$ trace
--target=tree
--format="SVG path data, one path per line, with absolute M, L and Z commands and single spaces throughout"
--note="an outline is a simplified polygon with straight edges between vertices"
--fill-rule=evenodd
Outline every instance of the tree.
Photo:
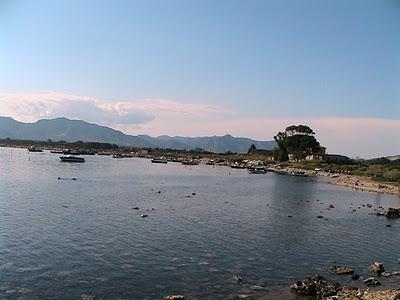
M 286 161 L 290 158 L 288 158 L 287 145 L 287 137 L 288 137 L 286 132 L 278 132 L 278 133 L 274 138 L 278 146 L 279 151 L 277 157 L 279 161 Z
M 256 144 L 252 144 L 248 150 L 248 154 L 250 154 L 256 151 L 257 149 L 255 145 Z
M 296 160 L 300 160 L 305 158 L 307 156 L 316 153 L 320 152 L 320 146 L 319 142 L 315 139 L 315 133 L 309 126 L 303 125 L 291 125 L 286 128 L 284 132 L 279 132 L 274 138 L 277 144 L 279 149 L 279 153 L 278 158 L 280 161 L 284 161 L 288 160 L 288 154 L 292 154 Z

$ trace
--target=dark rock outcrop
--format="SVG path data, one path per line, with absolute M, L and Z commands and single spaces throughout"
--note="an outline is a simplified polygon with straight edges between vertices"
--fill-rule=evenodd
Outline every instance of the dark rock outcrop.
M 307 278 L 303 281 L 299 281 L 290 287 L 298 293 L 296 294 L 307 296 L 313 296 L 326 297 L 336 295 L 341 288 L 340 284 L 335 282 L 328 282 L 326 279 L 319 275 L 315 275 L 317 276 Z
M 385 271 L 384 266 L 383 268 L 383 263 L 378 262 L 374 262 L 369 268 L 370 271 L 374 273 L 380 274 Z
M 400 208 L 396 209 L 397 208 L 389 208 L 387 212 L 386 213 L 386 217 L 389 218 L 400 218 Z
M 330 269 L 330 273 L 341 275 L 353 274 L 355 272 L 350 267 L 340 266 L 333 265 Z

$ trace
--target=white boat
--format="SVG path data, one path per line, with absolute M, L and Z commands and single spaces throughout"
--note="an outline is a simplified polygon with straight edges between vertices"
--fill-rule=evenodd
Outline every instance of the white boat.
M 77 157 L 72 155 L 68 155 L 66 156 L 61 156 L 60 159 L 62 162 L 74 162 L 81 163 L 85 162 L 85 159 L 81 157 Z

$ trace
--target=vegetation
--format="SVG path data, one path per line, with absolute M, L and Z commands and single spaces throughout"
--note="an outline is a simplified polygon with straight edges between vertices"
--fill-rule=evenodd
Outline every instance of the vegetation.
M 71 149 L 94 150 L 116 150 L 120 148 L 117 145 L 108 143 L 90 142 L 77 141 L 75 142 L 57 141 L 47 140 L 46 142 L 42 141 L 21 140 L 17 140 L 6 138 L 8 139 L 0 139 L 0 146 L 7 146 L 28 147 L 34 145 L 40 147 L 56 148 Z
M 278 150 L 276 152 L 277 159 L 280 161 L 285 161 L 289 160 L 289 154 L 293 155 L 294 159 L 298 161 L 305 159 L 309 155 L 319 153 L 321 149 L 319 142 L 315 139 L 315 132 L 309 127 L 305 125 L 292 125 L 287 127 L 284 132 L 279 132 L 274 138 L 278 146 Z

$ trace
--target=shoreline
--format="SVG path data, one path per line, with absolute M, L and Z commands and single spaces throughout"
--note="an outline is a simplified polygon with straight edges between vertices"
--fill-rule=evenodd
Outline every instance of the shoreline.
M 327 172 L 318 172 L 317 176 L 320 176 L 328 179 L 328 184 L 331 184 L 351 188 L 357 191 L 364 192 L 373 192 L 400 196 L 400 187 L 394 183 L 382 182 L 378 182 L 374 181 L 370 178 L 362 176 L 342 174 L 331 174 Z
M 282 168 L 280 163 L 272 162 L 264 162 L 263 166 L 275 172 L 282 171 L 288 173 L 284 175 L 290 176 L 291 171 L 305 172 L 309 176 L 318 176 L 322 178 L 327 179 L 327 183 L 344 187 L 348 187 L 360 192 L 372 192 L 400 196 L 400 184 L 393 182 L 382 182 L 374 181 L 371 177 L 357 175 L 338 173 L 332 173 L 324 171 L 316 171 L 308 169 L 306 165 L 293 164 L 289 164 Z M 207 164 L 208 161 L 219 158 L 223 160 L 223 163 L 215 163 L 215 165 L 229 167 L 235 162 L 235 157 L 226 157 L 217 154 L 212 156 L 205 155 L 197 160 L 202 164 Z M 26 147 L 21 145 L 0 145 L 1 148 L 5 148 L 26 149 Z M 111 155 L 115 153 L 120 153 L 120 151 L 109 150 L 107 153 L 98 152 L 97 155 Z M 146 158 L 150 159 L 155 155 L 149 155 L 139 156 L 130 154 L 128 157 Z M 57 148 L 45 147 L 43 148 L 49 151 Z M 244 160 L 247 156 L 242 156 L 239 160 Z

